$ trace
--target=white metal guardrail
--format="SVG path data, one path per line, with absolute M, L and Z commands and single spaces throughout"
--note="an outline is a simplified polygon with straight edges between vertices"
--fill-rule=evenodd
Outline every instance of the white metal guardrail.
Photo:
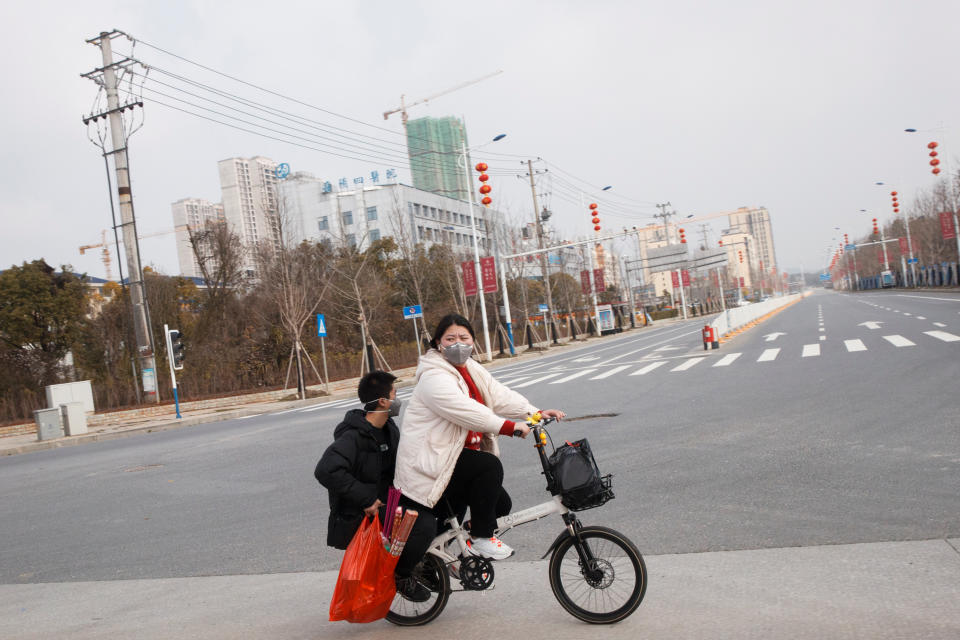
M 719 314 L 710 324 L 717 336 L 723 336 L 771 312 L 801 299 L 804 295 L 799 293 L 774 298 L 740 307 L 729 308 Z

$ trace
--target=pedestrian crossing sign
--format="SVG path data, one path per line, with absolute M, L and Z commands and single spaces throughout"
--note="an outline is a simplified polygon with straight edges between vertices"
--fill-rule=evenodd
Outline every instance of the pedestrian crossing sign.
M 327 332 L 325 324 L 325 318 L 323 314 L 317 314 L 317 317 L 318 337 L 327 337 Z

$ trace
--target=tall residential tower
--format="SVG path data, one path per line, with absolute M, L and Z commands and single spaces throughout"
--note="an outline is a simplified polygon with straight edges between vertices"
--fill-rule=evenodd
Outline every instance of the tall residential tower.
M 413 186 L 418 189 L 464 201 L 468 200 L 470 187 L 463 168 L 458 162 L 463 146 L 467 146 L 465 129 L 461 120 L 454 117 L 433 118 L 425 117 L 408 121 L 406 127 L 408 149 L 410 157 Z

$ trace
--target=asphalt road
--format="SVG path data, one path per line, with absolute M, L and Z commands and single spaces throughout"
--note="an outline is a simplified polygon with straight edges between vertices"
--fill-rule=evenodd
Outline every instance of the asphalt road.
M 817 293 L 713 351 L 701 351 L 698 321 L 674 324 L 610 340 L 554 349 L 537 361 L 499 367 L 494 374 L 542 407 L 562 407 L 572 418 L 551 430 L 555 441 L 589 437 L 602 470 L 613 473 L 617 500 L 582 514 L 585 522 L 610 526 L 628 534 L 645 554 L 655 554 L 960 537 L 960 412 L 955 383 L 960 369 L 960 295 L 882 291 L 868 294 Z M 0 459 L 0 584 L 319 571 L 338 567 L 341 553 L 325 548 L 326 495 L 311 473 L 347 403 L 342 401 L 315 407 Z M 547 499 L 530 441 L 504 442 L 503 457 L 515 509 Z M 549 519 L 509 532 L 504 538 L 518 549 L 517 561 L 538 559 L 561 527 Z

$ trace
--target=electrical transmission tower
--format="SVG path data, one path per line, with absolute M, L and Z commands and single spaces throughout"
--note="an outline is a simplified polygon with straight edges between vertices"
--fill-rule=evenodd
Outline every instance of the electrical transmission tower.
M 93 112 L 82 120 L 89 128 L 91 124 L 97 129 L 99 145 L 103 150 L 105 160 L 112 156 L 117 184 L 117 200 L 119 204 L 121 219 L 120 226 L 114 220 L 114 230 L 119 226 L 122 232 L 130 289 L 130 297 L 133 308 L 134 333 L 140 370 L 144 402 L 160 402 L 157 387 L 154 345 L 143 279 L 132 197 L 127 149 L 129 135 L 122 115 L 144 105 L 129 91 L 125 92 L 131 100 L 120 103 L 119 93 L 120 77 L 132 78 L 131 67 L 140 63 L 130 57 L 114 62 L 112 48 L 112 39 L 120 37 L 130 38 L 126 34 L 115 30 L 102 33 L 86 41 L 101 49 L 103 66 L 81 76 L 95 82 L 106 97 L 106 110 L 95 112 L 100 104 L 99 98 Z M 110 150 L 106 150 L 106 135 L 100 121 L 107 123 L 110 137 Z M 111 208 L 114 201 L 111 186 Z

